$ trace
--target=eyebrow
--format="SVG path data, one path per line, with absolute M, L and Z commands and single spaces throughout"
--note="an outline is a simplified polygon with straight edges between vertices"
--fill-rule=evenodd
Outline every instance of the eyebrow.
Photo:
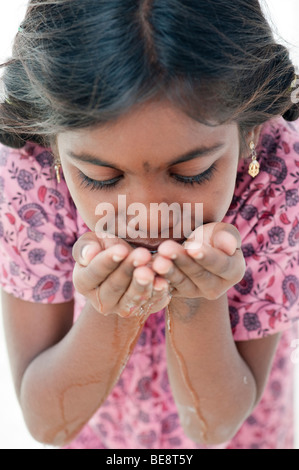
M 196 148 L 184 154 L 177 157 L 169 163 L 170 166 L 192 160 L 199 157 L 203 157 L 213 153 L 219 150 L 224 147 L 225 143 L 220 141 L 211 147 L 201 146 L 203 147 Z M 67 152 L 67 154 L 70 157 L 76 160 L 81 161 L 94 165 L 106 167 L 122 171 L 121 169 L 104 160 L 93 155 L 87 153 L 83 153 L 77 154 L 71 151 Z

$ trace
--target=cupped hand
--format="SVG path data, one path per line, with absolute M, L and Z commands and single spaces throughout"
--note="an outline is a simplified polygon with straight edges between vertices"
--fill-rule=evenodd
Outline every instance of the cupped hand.
M 245 260 L 241 248 L 241 236 L 236 227 L 230 224 L 220 222 L 204 224 L 195 230 L 183 246 L 169 239 L 159 246 L 158 253 L 152 264 L 152 269 L 159 275 L 164 277 L 170 284 L 172 297 L 195 298 L 203 297 L 209 300 L 214 300 L 220 297 L 230 288 L 242 280 L 244 276 L 246 268 Z M 195 242 L 191 245 L 191 240 L 201 240 L 199 244 Z
M 114 237 L 101 236 L 92 232 L 87 232 L 78 239 L 73 247 L 73 257 L 76 262 L 73 273 L 73 282 L 76 290 L 88 299 L 96 310 L 104 315 L 117 314 L 122 317 L 129 317 L 154 313 L 162 309 L 168 305 L 171 299 L 169 295 L 169 282 L 158 275 L 148 266 L 152 259 L 149 251 L 142 247 L 134 249 L 126 242 L 120 238 Z

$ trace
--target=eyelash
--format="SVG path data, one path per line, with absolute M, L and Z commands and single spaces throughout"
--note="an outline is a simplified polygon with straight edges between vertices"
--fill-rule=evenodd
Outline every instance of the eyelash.
M 217 167 L 215 163 L 211 166 L 211 167 L 201 174 L 190 177 L 185 177 L 178 175 L 172 175 L 177 183 L 181 184 L 194 186 L 194 184 L 202 184 L 206 181 L 209 181 L 217 170 Z
M 81 182 L 80 186 L 83 186 L 86 190 L 88 187 L 91 191 L 98 190 L 110 190 L 114 188 L 118 183 L 123 176 L 118 177 L 105 181 L 100 181 L 92 179 L 87 176 L 80 171 L 78 172 Z M 171 175 L 176 183 L 190 186 L 194 186 L 196 184 L 202 184 L 206 181 L 209 181 L 217 170 L 215 162 L 210 168 L 201 174 L 190 177 L 184 177 L 176 174 Z

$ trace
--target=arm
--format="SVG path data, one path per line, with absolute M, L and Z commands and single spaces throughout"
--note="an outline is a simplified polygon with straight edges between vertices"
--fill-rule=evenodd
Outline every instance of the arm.
M 73 303 L 50 305 L 38 304 L 22 301 L 2 291 L 2 306 L 7 343 L 13 377 L 17 395 L 27 426 L 33 437 L 39 441 L 53 445 L 63 445 L 72 440 L 108 395 L 125 365 L 142 329 L 140 317 L 124 319 L 117 315 L 101 316 L 88 302 L 76 323 L 72 327 L 73 313 Z
M 144 323 L 149 315 L 162 309 L 169 303 L 168 282 L 154 274 L 146 265 L 150 259 L 150 253 L 143 248 L 133 249 L 118 237 L 99 239 L 91 232 L 87 232 L 78 239 L 73 248 L 73 255 L 76 262 L 73 274 L 74 287 L 87 299 L 86 306 L 73 326 L 73 303 L 47 305 L 22 301 L 4 292 L 2 296 L 4 321 L 8 350 L 17 394 L 29 431 L 37 440 L 54 445 L 62 445 L 72 440 L 108 396 L 124 367 L 141 332 Z M 146 284 L 137 281 L 146 280 Z
M 244 277 L 246 266 L 241 247 L 241 235 L 233 225 L 220 222 L 201 225 L 195 232 L 202 236 L 202 242 L 188 243 L 185 249 L 171 241 L 167 241 L 159 247 L 159 255 L 153 264 L 153 269 L 160 274 L 164 273 L 172 287 L 173 297 L 169 305 L 167 323 L 168 327 L 167 338 L 168 368 L 170 381 L 184 431 L 192 440 L 209 445 L 224 443 L 232 438 L 258 402 L 264 388 L 278 341 L 280 335 L 274 335 L 264 339 L 235 344 L 230 324 L 227 291 Z
M 168 326 L 166 335 L 169 378 L 182 425 L 186 434 L 193 440 L 200 443 L 210 445 L 220 444 L 229 440 L 233 437 L 261 398 L 271 367 L 276 348 L 280 338 L 280 334 L 272 335 L 262 339 L 235 343 L 232 334 L 229 318 L 227 295 L 225 294 L 216 300 L 196 299 L 185 301 L 178 299 L 173 299 L 169 305 L 167 322 Z

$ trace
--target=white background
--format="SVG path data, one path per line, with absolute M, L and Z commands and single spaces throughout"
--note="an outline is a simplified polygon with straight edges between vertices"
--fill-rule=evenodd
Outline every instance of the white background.
M 11 380 L 2 326 L 0 321 L 0 449 L 19 449 L 44 448 L 45 446 L 34 441 L 27 431 L 17 402 Z M 276 37 L 278 41 L 284 44 L 289 48 L 292 60 L 299 70 L 299 0 L 262 0 L 262 4 L 266 11 Z M 1 0 L 0 5 L 0 63 L 9 57 L 13 39 L 19 25 L 24 17 L 26 6 L 28 2 L 24 0 Z M 299 415 L 298 398 L 296 415 L 298 432 L 297 435 L 296 448 L 299 449 Z M 297 384 L 295 392 L 299 399 L 299 374 L 297 371 Z M 290 348 L 290 356 L 292 351 Z

